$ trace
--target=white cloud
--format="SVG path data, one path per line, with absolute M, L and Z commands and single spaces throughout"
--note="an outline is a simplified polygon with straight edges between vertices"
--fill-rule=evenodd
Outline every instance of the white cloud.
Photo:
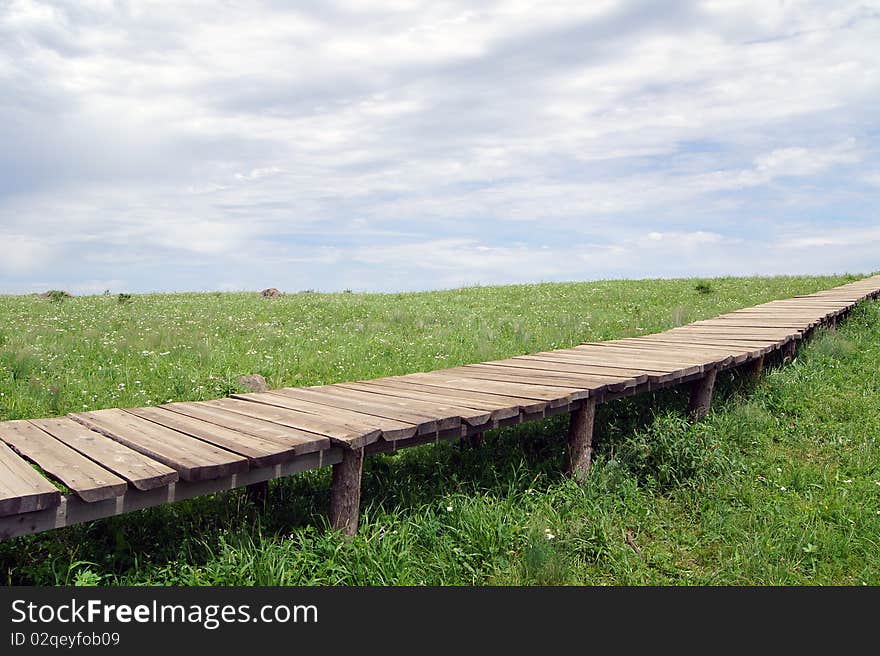
M 52 246 L 44 241 L 28 235 L 6 234 L 0 232 L 0 272 L 9 275 L 23 275 L 51 266 L 55 254 Z
M 863 186 L 876 184 L 880 164 L 874 126 L 880 77 L 880 25 L 872 8 L 857 2 L 746 3 L 725 1 L 654 3 L 634 1 L 437 3 L 400 1 L 216 6 L 184 2 L 155 7 L 76 2 L 9 2 L 0 16 L 0 229 L 19 240 L 0 269 L 16 278 L 0 289 L 22 289 L 44 259 L 70 280 L 112 280 L 111 266 L 124 263 L 133 288 L 211 287 L 226 282 L 230 259 L 245 258 L 277 276 L 283 262 L 298 267 L 296 286 L 388 287 L 377 257 L 397 258 L 395 285 L 428 285 L 471 275 L 499 282 L 534 276 L 602 276 L 605 271 L 643 275 L 665 271 L 662 257 L 677 258 L 678 271 L 742 270 L 722 249 L 741 243 L 757 253 L 759 239 L 826 239 L 836 221 L 854 225 L 876 220 L 877 204 Z M 819 236 L 798 235 L 806 215 L 823 226 Z
M 824 249 L 828 248 L 845 249 L 854 247 L 867 248 L 874 248 L 876 253 L 880 253 L 880 227 L 862 227 L 842 226 L 822 230 L 810 229 L 803 229 L 796 234 L 784 235 L 776 245 L 778 249 L 789 250 Z

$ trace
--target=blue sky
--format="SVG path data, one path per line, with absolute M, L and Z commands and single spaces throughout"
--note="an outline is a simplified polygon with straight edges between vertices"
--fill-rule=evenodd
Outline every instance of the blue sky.
M 880 2 L 520 2 L 210 2 L 0 2 L 0 294 L 63 288 L 79 293 L 247 289 L 393 291 L 504 283 L 610 278 L 878 271 L 880 267 Z

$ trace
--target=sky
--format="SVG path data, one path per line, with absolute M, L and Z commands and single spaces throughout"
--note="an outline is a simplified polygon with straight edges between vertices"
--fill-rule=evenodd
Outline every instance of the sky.
M 479 285 L 621 278 L 869 272 L 880 270 L 880 2 L 734 1 L 419 2 L 406 0 L 267 2 L 32 2 L 0 0 L 0 294 L 65 289 L 75 293 L 232 290 L 407 291 Z

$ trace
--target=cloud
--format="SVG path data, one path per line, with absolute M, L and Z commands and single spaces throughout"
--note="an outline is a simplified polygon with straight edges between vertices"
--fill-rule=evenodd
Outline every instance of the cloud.
M 859 2 L 750 3 L 725 1 L 653 3 L 647 1 L 431 3 L 417 1 L 225 4 L 182 2 L 162 6 L 15 0 L 0 13 L 0 218 L 2 291 L 26 290 L 46 268 L 69 285 L 115 279 L 114 267 L 126 265 L 126 282 L 133 290 L 204 289 L 282 279 L 297 287 L 380 289 L 442 286 L 476 278 L 498 282 L 550 278 L 746 271 L 725 249 L 767 254 L 770 243 L 794 243 L 876 223 L 878 80 L 878 10 Z M 847 265 L 847 253 L 812 258 L 812 265 L 829 270 Z M 231 281 L 229 268 L 246 262 L 253 278 Z M 753 261 L 748 271 L 775 271 L 780 261 Z
M 21 275 L 44 269 L 52 263 L 54 255 L 52 246 L 33 237 L 25 235 L 7 234 L 0 232 L 0 272 L 9 275 Z

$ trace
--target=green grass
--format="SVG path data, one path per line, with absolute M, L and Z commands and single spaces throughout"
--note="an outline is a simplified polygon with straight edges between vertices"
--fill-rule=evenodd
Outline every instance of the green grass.
M 713 413 L 696 425 L 684 420 L 685 392 L 672 390 L 601 405 L 597 415 L 595 463 L 585 486 L 562 477 L 565 417 L 490 433 L 478 450 L 443 443 L 367 459 L 361 531 L 350 544 L 326 529 L 328 470 L 311 472 L 271 483 L 269 509 L 256 509 L 240 490 L 0 543 L 0 572 L 5 583 L 158 584 L 880 584 L 880 306 L 862 305 L 837 332 L 821 334 L 804 346 L 791 366 L 772 368 L 756 383 L 731 372 L 720 376 Z M 0 297 L 0 418 L 36 417 L 94 408 L 216 397 L 235 389 L 237 375 L 261 372 L 273 386 L 317 384 L 448 366 L 601 339 L 653 332 L 739 307 L 843 284 L 849 277 L 597 282 L 469 289 L 401 295 L 302 294 L 271 300 L 244 294 L 163 295 L 61 299 Z

